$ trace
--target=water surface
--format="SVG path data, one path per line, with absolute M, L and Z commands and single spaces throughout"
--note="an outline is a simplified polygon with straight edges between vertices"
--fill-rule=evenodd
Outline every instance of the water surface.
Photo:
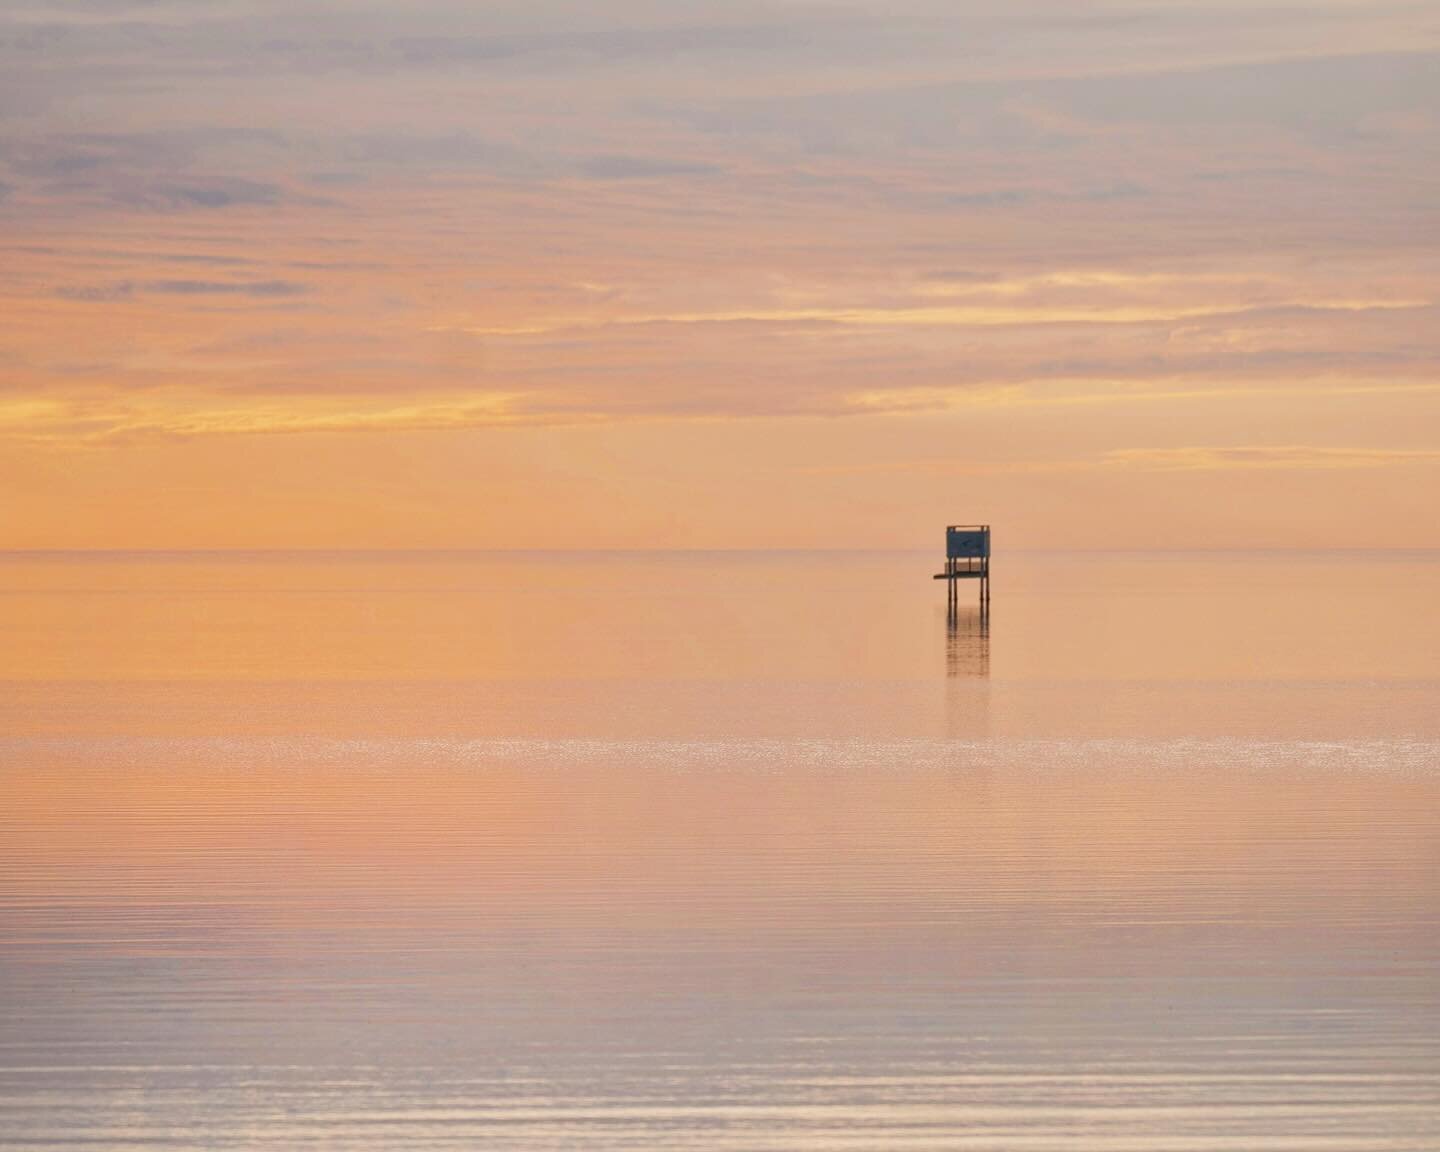
M 1427 553 L 1001 555 L 990 618 L 966 608 L 951 622 L 924 554 L 9 554 L 0 563 L 0 1141 L 15 1148 L 1374 1149 L 1440 1146 L 1440 613 L 1440 557 Z

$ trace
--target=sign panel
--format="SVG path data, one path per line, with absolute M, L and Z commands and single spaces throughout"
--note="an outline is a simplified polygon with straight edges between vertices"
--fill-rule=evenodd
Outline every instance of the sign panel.
M 989 557 L 989 532 L 985 529 L 952 528 L 947 528 L 946 543 L 946 559 L 960 559 Z

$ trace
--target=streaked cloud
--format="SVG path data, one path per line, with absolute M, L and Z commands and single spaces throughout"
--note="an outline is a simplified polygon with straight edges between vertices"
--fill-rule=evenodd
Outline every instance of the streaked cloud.
M 1093 456 L 1040 459 L 992 459 L 957 456 L 802 467 L 796 470 L 813 475 L 870 475 L 906 473 L 957 476 L 1042 476 L 1058 474 L 1121 472 L 1220 472 L 1258 470 L 1298 471 L 1371 469 L 1440 464 L 1440 450 L 1289 445 L 1192 446 L 1112 449 Z
M 534 423 L 536 418 L 514 408 L 514 397 L 501 394 L 437 397 L 411 403 L 329 401 L 249 403 L 243 406 L 197 406 L 183 398 L 163 395 L 135 398 L 122 405 L 56 401 L 0 401 L 0 435 L 40 444 L 87 446 L 129 444 L 150 439 L 188 439 L 218 436 L 324 433 L 444 431 Z
M 949 328 L 1073 324 L 1101 325 L 1106 324 L 1133 325 L 1221 316 L 1241 316 L 1261 310 L 1222 304 L 1199 304 L 1167 307 L 1106 307 L 1099 303 L 1089 308 L 948 306 L 896 306 L 880 308 L 813 308 L 641 314 L 602 320 L 576 317 L 539 320 L 520 327 L 463 327 L 457 330 L 480 336 L 496 337 L 544 335 L 578 330 L 632 326 L 723 324 L 773 324 L 777 325 L 816 324 L 866 328 L 930 327 Z M 1431 303 L 1427 300 L 1318 299 L 1289 304 L 1287 309 L 1324 313 L 1423 309 Z
M 106 284 L 62 286 L 55 293 L 63 299 L 86 302 L 104 302 L 132 298 L 136 293 L 170 296 L 235 296 L 265 299 L 288 298 L 304 295 L 308 290 L 305 284 L 283 280 L 239 281 L 165 279 L 141 282 L 122 281 Z
M 851 408 L 867 413 L 987 410 L 1011 408 L 1043 408 L 1169 406 L 1189 402 L 1218 402 L 1241 407 L 1247 402 L 1279 398 L 1297 401 L 1344 397 L 1440 396 L 1440 381 L 1414 380 L 1281 384 L 1252 381 L 1212 385 L 1171 380 L 1168 387 L 1157 381 L 1139 387 L 1116 381 L 1090 380 L 1067 380 L 1062 383 L 1018 383 L 998 387 L 901 389 L 856 393 L 846 398 Z
M 897 1 L 886 5 L 770 0 L 648 2 L 389 0 L 98 0 L 69 6 L 18 0 L 0 8 L 0 437 L 55 464 L 73 449 L 97 472 L 166 444 L 346 441 L 359 462 L 394 437 L 427 434 L 435 444 L 511 430 L 564 429 L 566 468 L 605 470 L 632 431 L 654 476 L 685 463 L 679 444 L 740 424 L 708 484 L 722 491 L 764 438 L 823 420 L 844 458 L 795 461 L 807 484 L 880 477 L 906 502 L 910 475 L 950 468 L 936 440 L 982 436 L 990 454 L 964 466 L 1063 498 L 1066 483 L 1203 484 L 1212 473 L 1274 470 L 1379 484 L 1429 460 L 1414 431 L 1437 419 L 1440 336 L 1440 9 L 1401 1 L 1183 5 L 1160 0 Z M 34 481 L 31 520 L 67 522 Z M 456 473 L 485 484 L 491 456 L 476 451 Z M 157 463 L 150 483 L 184 485 Z
M 1188 446 L 1184 447 L 1116 450 L 1106 454 L 1102 462 L 1104 466 L 1154 471 L 1192 471 L 1356 469 L 1380 468 L 1440 461 L 1440 449 L 1354 448 L 1301 445 L 1242 445 L 1238 446 Z

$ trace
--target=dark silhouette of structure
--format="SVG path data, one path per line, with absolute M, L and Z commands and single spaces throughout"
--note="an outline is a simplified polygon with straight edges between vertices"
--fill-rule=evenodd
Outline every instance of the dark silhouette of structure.
M 990 593 L 991 530 L 989 525 L 962 525 L 946 527 L 946 551 L 945 570 L 932 578 L 947 581 L 947 610 L 952 617 L 958 610 L 958 581 L 968 579 L 975 579 L 979 581 L 981 615 L 988 616 Z

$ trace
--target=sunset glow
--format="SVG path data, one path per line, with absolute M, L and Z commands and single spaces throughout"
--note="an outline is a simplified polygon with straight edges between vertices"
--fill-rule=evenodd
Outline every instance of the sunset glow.
M 1440 479 L 1440 267 L 1436 206 L 1440 201 L 1440 22 L 1433 8 L 1336 0 L 1264 8 L 1166 3 L 650 3 L 409 4 L 116 2 L 69 7 L 12 2 L 0 8 L 0 545 L 11 547 L 923 546 L 954 508 L 1007 526 L 1011 546 L 1312 546 L 1336 543 L 1385 546 L 1440 545 L 1431 498 Z

